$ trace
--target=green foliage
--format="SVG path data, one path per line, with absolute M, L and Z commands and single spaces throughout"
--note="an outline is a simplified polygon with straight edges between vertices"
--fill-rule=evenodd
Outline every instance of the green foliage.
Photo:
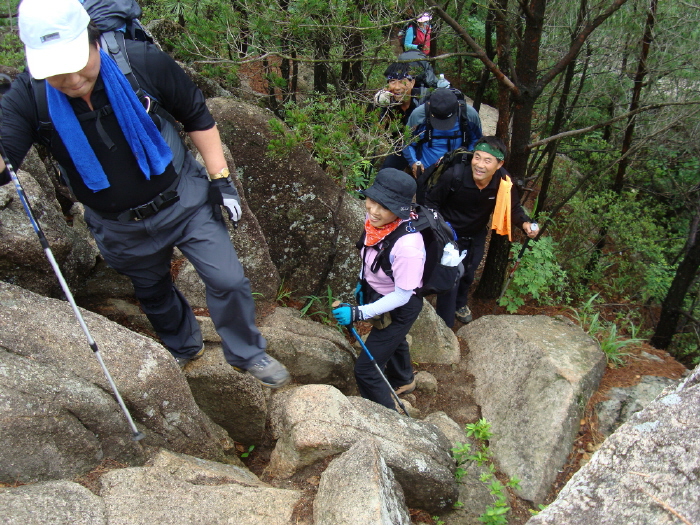
M 624 192 L 619 196 L 608 190 L 592 189 L 573 198 L 567 208 L 550 230 L 557 239 L 557 260 L 568 277 L 570 283 L 591 282 L 606 295 L 631 301 L 663 300 L 674 274 L 674 270 L 668 262 L 683 245 L 682 238 L 671 236 L 666 228 L 664 210 L 659 201 L 635 191 Z M 606 232 L 606 247 L 592 270 L 590 264 L 601 231 Z M 571 289 L 572 294 L 589 292 L 585 288 L 581 290 Z
M 592 296 L 577 309 L 571 308 L 575 318 L 580 327 L 600 343 L 601 350 L 605 353 L 608 366 L 612 368 L 625 365 L 623 358 L 629 354 L 622 351 L 626 346 L 642 343 L 644 339 L 634 337 L 637 332 L 635 325 L 630 321 L 627 323 L 630 327 L 633 337 L 629 338 L 623 338 L 618 335 L 618 326 L 613 322 L 607 321 L 600 316 L 600 312 L 595 310 L 595 302 L 600 295 L 597 293 Z
M 21 69 L 24 64 L 24 57 L 23 46 L 19 37 L 19 36 L 13 33 L 6 33 L 4 34 L 0 34 L 0 64 L 1 64 Z
M 466 433 L 467 437 L 472 437 L 478 440 L 483 441 L 487 441 L 492 436 L 491 425 L 485 418 L 481 418 L 477 423 L 471 423 L 466 425 Z
M 531 509 L 529 509 L 529 510 L 532 515 L 536 515 L 540 513 L 543 510 L 547 508 L 547 505 L 542 504 L 538 504 L 537 506 L 537 510 Z
M 275 300 L 278 304 L 285 305 L 292 295 L 294 291 L 288 288 L 285 283 L 283 278 L 279 286 Z
M 276 119 L 270 119 L 270 127 L 273 135 L 268 146 L 268 154 L 274 158 L 283 158 L 289 156 L 294 148 L 301 146 L 306 147 L 312 155 L 326 171 L 338 180 L 349 190 L 367 187 L 370 183 L 372 160 L 388 151 L 392 143 L 390 132 L 379 125 L 377 113 L 366 112 L 366 106 L 349 100 L 329 99 L 316 97 L 299 104 L 290 102 L 285 105 L 285 120 L 286 126 Z
M 333 294 L 331 287 L 327 286 L 326 294 L 321 297 L 312 295 L 302 297 L 306 304 L 300 310 L 302 316 L 312 317 L 326 325 L 330 325 L 334 324 L 332 313 L 332 305 L 337 299 Z M 341 330 L 340 325 L 337 329 Z
M 566 298 L 567 274 L 557 262 L 557 256 L 555 252 L 556 242 L 550 237 L 541 237 L 538 241 L 529 243 L 529 249 L 525 252 L 506 292 L 499 302 L 500 306 L 505 306 L 509 313 L 515 313 L 520 306 L 524 305 L 526 299 L 530 298 L 540 304 L 553 304 Z M 511 249 L 513 258 L 517 257 L 522 245 L 514 243 Z
M 480 477 L 480 481 L 488 486 L 490 492 L 494 497 L 494 503 L 486 507 L 485 511 L 478 519 L 483 523 L 493 525 L 507 525 L 507 515 L 510 510 L 508 503 L 508 494 L 507 489 L 519 489 L 520 480 L 514 477 L 508 480 L 504 486 L 495 476 L 496 469 L 493 463 L 489 459 L 491 455 L 486 441 L 492 436 L 491 425 L 486 419 L 482 418 L 478 422 L 465 425 L 465 435 L 476 440 L 479 448 L 478 452 L 472 453 L 470 444 L 457 442 L 451 451 L 458 465 L 454 476 L 459 483 L 467 472 L 465 466 L 472 461 L 480 465 L 488 464 L 488 471 L 483 473 Z
M 251 454 L 255 447 L 255 445 L 250 445 L 245 452 L 244 452 L 239 456 L 242 458 L 246 458 Z

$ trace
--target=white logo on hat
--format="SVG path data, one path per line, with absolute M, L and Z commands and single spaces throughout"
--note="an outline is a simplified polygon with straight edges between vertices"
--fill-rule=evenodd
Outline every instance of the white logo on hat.
M 60 39 L 60 34 L 59 32 L 55 32 L 50 34 L 40 37 L 41 42 L 44 43 L 48 42 L 53 40 Z

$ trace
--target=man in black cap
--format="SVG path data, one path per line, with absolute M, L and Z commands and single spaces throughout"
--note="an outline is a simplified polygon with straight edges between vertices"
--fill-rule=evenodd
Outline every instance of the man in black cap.
M 437 88 L 425 103 L 424 113 L 425 117 L 422 122 L 415 122 L 414 118 L 409 119 L 409 126 L 415 126 L 414 134 L 417 140 L 404 148 L 403 155 L 411 169 L 414 177 L 418 176 L 418 161 L 426 169 L 435 163 L 446 153 L 460 147 L 463 143 L 467 146 L 481 137 L 476 135 L 476 130 L 469 127 L 464 130 L 460 122 L 460 106 L 457 96 L 450 88 Z
M 421 91 L 414 89 L 416 80 L 410 64 L 398 62 L 389 65 L 384 74 L 387 80 L 387 86 L 375 94 L 372 109 L 379 108 L 379 121 L 385 129 L 392 129 L 391 138 L 399 148 L 395 152 L 391 152 L 383 161 L 382 168 L 392 167 L 403 171 L 407 166 L 407 162 L 401 152 L 403 134 L 409 118 L 417 106 Z

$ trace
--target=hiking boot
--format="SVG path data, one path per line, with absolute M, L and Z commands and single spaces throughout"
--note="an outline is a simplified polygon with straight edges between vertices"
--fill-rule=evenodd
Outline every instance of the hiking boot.
M 264 385 L 271 388 L 278 388 L 283 386 L 289 382 L 291 378 L 285 366 L 269 355 L 265 354 L 261 359 L 254 363 L 251 367 L 247 369 L 247 372 L 258 380 Z
M 177 362 L 180 367 L 180 368 L 184 368 L 189 362 L 199 359 L 203 354 L 205 349 L 203 345 L 200 351 L 199 351 L 194 355 L 190 357 L 175 357 L 176 362 Z
M 473 319 L 472 314 L 468 306 L 466 305 L 456 310 L 455 315 L 456 319 L 465 324 L 470 323 Z
M 412 382 L 408 384 L 395 388 L 395 391 L 397 395 L 407 394 L 412 392 L 415 390 L 416 386 L 416 382 L 415 377 Z

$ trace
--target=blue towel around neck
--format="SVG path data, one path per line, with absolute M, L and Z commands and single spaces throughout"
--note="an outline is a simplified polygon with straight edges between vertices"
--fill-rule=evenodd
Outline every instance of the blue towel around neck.
M 135 94 L 128 80 L 108 54 L 100 50 L 101 60 L 100 71 L 108 98 L 125 137 L 146 179 L 150 180 L 151 176 L 162 174 L 172 159 L 172 152 L 138 98 Z M 52 87 L 47 81 L 46 88 L 49 110 L 53 124 L 83 180 L 88 188 L 95 192 L 108 188 L 110 184 L 102 167 L 87 139 L 66 95 Z

